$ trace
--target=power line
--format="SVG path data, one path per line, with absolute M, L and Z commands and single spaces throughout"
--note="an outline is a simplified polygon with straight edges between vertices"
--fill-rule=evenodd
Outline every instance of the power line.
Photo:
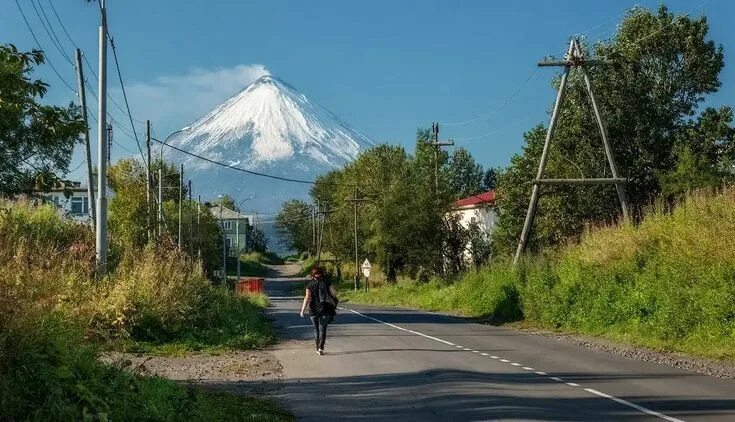
M 197 158 L 210 163 L 234 170 L 253 175 L 263 177 L 294 183 L 309 184 L 316 184 L 316 182 L 307 180 L 290 178 L 272 175 L 248 170 L 214 160 L 208 158 L 185 150 L 174 146 L 168 143 L 165 143 L 157 139 L 151 138 L 154 141 L 167 147 L 190 156 Z
M 469 124 L 479 120 L 488 119 L 503 110 L 512 100 L 528 83 L 538 71 L 538 67 L 535 67 L 531 73 L 516 89 L 501 105 L 501 106 L 492 111 L 488 113 L 483 114 L 471 119 L 463 121 L 444 123 L 441 125 L 449 126 L 453 126 Z
M 21 15 L 37 46 L 39 50 L 43 51 L 41 44 L 36 36 L 18 1 L 19 0 L 15 0 L 16 5 Z M 76 89 L 64 79 L 50 60 L 49 60 L 47 55 L 45 55 L 45 60 L 49 65 L 53 71 L 61 81 L 65 85 L 73 92 L 76 93 Z
M 113 55 L 119 80 L 123 95 L 123 97 L 127 111 L 128 118 L 135 138 L 136 144 L 141 155 L 143 162 L 146 166 L 148 165 L 147 160 L 142 148 L 136 132 L 135 133 L 135 128 L 128 100 L 126 94 L 125 88 L 118 60 L 116 47 L 112 37 L 110 36 L 108 30 L 108 37 L 110 41 L 113 52 Z
M 70 58 L 66 54 L 63 49 L 53 29 L 50 25 L 50 22 L 47 17 L 39 1 L 38 7 L 41 9 L 41 14 L 35 4 L 35 0 L 31 0 L 30 2 L 42 26 L 49 37 L 52 43 L 66 61 L 73 66 L 74 65 Z M 43 21 L 46 17 L 46 22 Z M 48 21 L 48 27 L 46 23 Z M 41 15 L 42 12 L 43 18 Z
M 77 44 L 72 37 L 71 37 L 53 4 L 52 0 L 48 0 L 54 14 L 61 28 L 74 48 L 79 48 Z M 82 57 L 90 72 L 93 76 L 95 81 L 99 79 L 92 65 L 87 58 L 86 55 L 82 54 Z M 115 99 L 112 95 L 108 94 L 107 97 L 110 102 L 121 112 L 125 114 L 126 112 L 123 108 Z M 93 88 L 90 87 L 85 79 L 85 84 L 88 84 L 88 89 L 94 92 Z M 134 119 L 133 120 L 138 123 L 144 123 L 144 122 Z M 38 0 L 40 6 L 43 13 L 43 9 L 41 6 L 41 0 Z M 49 21 L 49 25 L 51 28 L 51 24 Z M 60 40 L 59 43 L 61 45 Z

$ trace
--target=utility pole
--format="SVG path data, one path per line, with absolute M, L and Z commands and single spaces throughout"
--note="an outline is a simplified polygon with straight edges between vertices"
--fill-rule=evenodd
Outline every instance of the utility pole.
M 201 223 L 200 219 L 201 213 L 201 195 L 198 195 L 197 212 L 197 237 L 196 235 L 197 243 L 197 255 L 200 262 L 201 263 L 202 256 L 201 249 L 201 234 L 200 223 Z
M 312 249 L 316 255 L 316 218 L 317 214 L 319 211 L 319 203 L 317 203 L 312 207 L 311 208 L 311 242 L 313 249 Z
M 525 250 L 535 216 L 541 185 L 572 185 L 611 184 L 615 185 L 622 210 L 624 220 L 629 220 L 627 200 L 625 194 L 625 185 L 627 179 L 619 177 L 603 120 L 599 110 L 586 67 L 594 65 L 609 64 L 609 62 L 596 60 L 586 60 L 583 56 L 580 45 L 577 39 L 571 39 L 566 57 L 561 61 L 547 61 L 538 63 L 539 67 L 554 66 L 560 66 L 564 68 L 546 137 L 536 177 L 533 181 L 533 188 L 529 206 L 514 260 L 515 265 Z M 584 78 L 586 89 L 590 98 L 602 140 L 606 157 L 612 174 L 612 178 L 553 179 L 544 178 L 550 144 L 557 124 L 560 108 L 563 102 L 569 74 L 572 68 L 581 70 Z
M 450 140 L 443 142 L 439 141 L 439 122 L 432 122 L 432 137 L 433 141 L 428 144 L 434 147 L 435 157 L 435 194 L 439 193 L 438 192 L 439 166 L 439 154 L 441 147 L 446 146 L 454 146 L 454 141 Z
M 227 283 L 226 282 L 226 258 L 227 254 L 226 239 L 224 224 L 222 217 L 222 213 L 223 207 L 221 203 L 219 204 L 220 210 L 220 223 L 222 231 L 223 252 L 222 271 L 222 276 L 223 284 Z
M 107 166 L 110 167 L 111 163 L 111 152 L 113 140 L 113 128 L 112 124 L 108 123 L 107 126 L 106 130 L 107 148 L 107 154 L 106 158 L 107 162 Z
M 188 184 L 189 206 L 188 210 L 189 218 L 189 254 L 192 260 L 194 259 L 193 250 L 194 241 L 193 234 L 193 215 L 192 188 L 192 184 L 191 180 L 188 180 Z
M 360 268 L 359 268 L 358 245 L 358 205 L 363 202 L 368 201 L 368 198 L 358 198 L 359 189 L 356 187 L 354 191 L 354 195 L 353 198 L 347 198 L 346 201 L 352 202 L 354 210 L 354 237 L 355 259 L 355 267 L 354 288 L 356 292 L 358 290 L 359 276 Z
M 239 238 L 240 234 L 239 233 L 240 213 L 241 212 L 237 211 L 236 228 L 236 247 L 235 245 L 236 253 L 236 262 L 237 260 L 236 268 L 236 272 L 237 282 L 239 282 L 241 274 L 240 271 L 241 267 L 240 266 L 240 254 L 241 252 Z
M 96 230 L 96 261 L 99 277 L 107 275 L 107 200 L 106 196 L 107 180 L 107 143 L 105 137 L 106 130 L 107 82 L 107 45 L 106 40 L 107 30 L 105 0 L 100 0 L 101 22 L 98 32 L 99 51 L 98 86 L 98 178 L 97 182 L 98 186 Z
M 149 243 L 152 239 L 152 194 L 151 157 L 151 131 L 150 120 L 146 120 L 146 146 L 147 154 L 146 177 L 147 181 L 146 186 L 147 212 L 146 216 L 147 218 L 146 224 L 147 228 L 147 236 Z
M 163 180 L 163 164 L 161 161 L 161 165 L 158 170 L 158 234 L 160 238 L 163 234 L 163 185 L 162 187 Z
M 177 240 L 178 244 L 178 248 L 181 249 L 182 243 L 182 217 L 183 195 L 183 179 L 184 165 L 182 164 L 180 165 L 179 182 L 179 192 L 178 215 L 178 236 Z
M 317 231 L 318 229 L 317 238 L 316 252 L 317 254 L 317 266 L 321 266 L 321 258 L 322 244 L 324 232 L 324 227 L 327 215 L 332 213 L 336 210 L 329 210 L 328 205 L 318 211 L 318 217 L 316 217 L 322 221 L 317 221 Z
M 89 213 L 93 229 L 96 225 L 96 208 L 94 190 L 94 179 L 92 171 L 92 165 L 88 119 L 86 101 L 86 96 L 82 63 L 81 58 L 81 51 L 77 48 L 75 53 L 79 94 L 85 128 L 84 135 L 85 154 L 87 167 L 87 185 L 88 195 Z

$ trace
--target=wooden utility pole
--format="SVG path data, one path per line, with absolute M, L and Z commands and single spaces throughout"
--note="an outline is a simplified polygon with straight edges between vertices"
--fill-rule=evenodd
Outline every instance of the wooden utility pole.
M 197 212 L 197 237 L 196 235 L 197 241 L 197 254 L 200 264 L 202 259 L 201 246 L 201 195 L 198 195 Z
M 353 198 L 347 198 L 345 201 L 352 202 L 353 206 L 354 214 L 354 232 L 355 266 L 354 288 L 356 292 L 358 289 L 360 268 L 359 267 L 358 244 L 358 206 L 362 203 L 369 200 L 366 198 L 358 198 L 359 189 L 356 187 L 354 191 L 354 195 Z
M 158 170 L 158 233 L 159 237 L 163 235 L 163 185 L 162 187 L 163 181 L 163 164 L 161 161 L 161 165 Z
M 442 142 L 439 141 L 439 122 L 432 122 L 432 141 L 428 144 L 434 147 L 435 157 L 435 193 L 438 193 L 439 185 L 438 187 L 439 171 L 439 153 L 443 146 L 453 146 L 455 141 L 449 140 Z
M 150 120 L 146 120 L 146 148 L 147 152 L 146 173 L 147 182 L 146 185 L 147 211 L 147 222 L 146 220 L 148 242 L 149 242 L 153 239 L 152 233 L 153 229 L 152 218 L 152 187 L 151 164 L 151 133 Z
M 86 95 L 81 56 L 81 51 L 77 48 L 75 52 L 79 95 L 81 108 L 83 115 L 83 119 L 85 127 L 84 136 L 85 155 L 87 167 L 88 210 L 92 223 L 93 230 L 95 228 L 96 214 L 96 209 L 94 189 L 94 179 L 92 171 L 90 140 L 86 100 Z
M 192 195 L 192 184 L 191 180 L 188 180 L 188 186 L 189 206 L 188 210 L 189 218 L 189 254 L 192 260 L 194 256 L 193 253 L 193 211 L 192 213 L 193 208 Z
M 585 67 L 589 66 L 610 63 L 605 61 L 593 60 L 586 60 L 583 56 L 580 45 L 577 39 L 571 39 L 564 61 L 552 61 L 540 62 L 537 66 L 560 66 L 564 67 L 555 103 L 553 109 L 542 152 L 536 177 L 533 182 L 533 188 L 529 206 L 514 260 L 514 264 L 517 263 L 525 249 L 533 222 L 538 202 L 540 185 L 558 185 L 562 184 L 571 185 L 610 184 L 615 185 L 622 210 L 624 220 L 629 220 L 628 207 L 625 192 L 625 185 L 627 179 L 619 177 L 603 120 L 594 95 L 591 82 Z M 606 157 L 612 174 L 612 178 L 557 179 L 543 178 L 547 162 L 550 144 L 558 121 L 560 107 L 563 103 L 568 80 L 568 76 L 572 68 L 578 69 L 582 72 L 585 82 L 586 89 L 591 101 L 602 140 Z
M 178 235 L 177 240 L 178 248 L 181 249 L 182 243 L 182 218 L 183 196 L 183 183 L 184 165 L 182 164 L 180 165 L 179 182 L 179 186 L 178 221 Z

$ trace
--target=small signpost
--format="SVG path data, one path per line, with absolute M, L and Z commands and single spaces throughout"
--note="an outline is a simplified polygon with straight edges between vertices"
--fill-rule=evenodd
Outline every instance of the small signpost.
M 366 279 L 365 284 L 365 289 L 367 292 L 369 283 L 369 278 L 371 271 L 371 265 L 368 259 L 367 260 L 366 258 L 361 267 L 363 275 L 364 275 Z

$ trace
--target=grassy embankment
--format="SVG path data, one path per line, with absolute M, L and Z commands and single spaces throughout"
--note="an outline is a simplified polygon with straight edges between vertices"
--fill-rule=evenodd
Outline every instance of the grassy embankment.
M 733 360 L 735 356 L 735 211 L 735 187 L 718 194 L 693 193 L 671 212 L 656 209 L 649 212 L 639 226 L 626 225 L 592 229 L 579 242 L 539 256 L 527 257 L 517 270 L 508 261 L 498 261 L 477 272 L 473 272 L 452 283 L 436 280 L 423 285 L 405 281 L 393 286 L 384 285 L 367 293 L 344 290 L 344 297 L 354 302 L 394 305 L 455 313 L 470 317 L 479 317 L 499 322 L 524 320 L 527 324 L 558 330 L 600 336 L 623 342 L 668 351 L 677 351 L 699 356 Z
M 289 417 L 266 401 L 183 387 L 161 378 L 135 376 L 121 365 L 108 366 L 98 361 L 99 352 L 107 348 L 125 346 L 162 352 L 202 349 L 218 350 L 259 346 L 273 340 L 271 328 L 259 312 L 265 298 L 236 298 L 223 288 L 213 287 L 186 258 L 173 247 L 148 248 L 144 250 L 127 250 L 117 245 L 112 251 L 110 276 L 98 281 L 94 279 L 94 239 L 90 228 L 63 221 L 51 207 L 34 208 L 26 204 L 2 203 L 5 211 L 0 217 L 0 419 L 9 420 L 240 420 L 283 420 Z

